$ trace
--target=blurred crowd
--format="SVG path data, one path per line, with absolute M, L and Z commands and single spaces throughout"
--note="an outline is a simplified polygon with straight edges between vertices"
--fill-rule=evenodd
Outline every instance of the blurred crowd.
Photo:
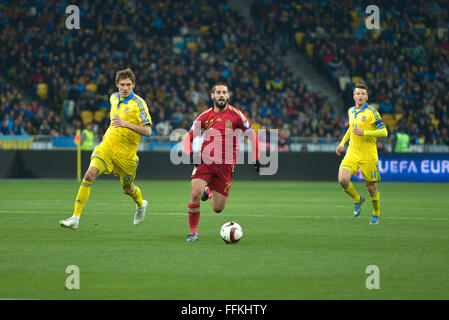
M 153 119 L 154 135 L 168 135 L 172 129 L 181 128 L 189 129 L 197 115 L 211 105 L 210 90 L 215 81 L 226 81 L 231 87 L 231 103 L 243 110 L 251 120 L 255 128 L 282 129 L 286 135 L 309 136 L 340 136 L 345 128 L 344 120 L 335 119 L 332 107 L 325 96 L 312 92 L 298 75 L 285 63 L 261 33 L 257 33 L 240 14 L 229 8 L 224 1 L 203 0 L 171 1 L 95 1 L 82 1 L 79 6 L 81 15 L 80 29 L 68 30 L 65 26 L 65 5 L 58 1 L 18 1 L 2 5 L 0 20 L 2 27 L 1 37 L 0 62 L 3 82 L 9 85 L 2 85 L 1 122 L 18 122 L 24 130 L 15 131 L 8 127 L 3 134 L 22 132 L 30 134 L 72 134 L 82 123 L 82 110 L 96 111 L 109 108 L 109 95 L 116 90 L 114 80 L 116 71 L 130 66 L 136 74 L 136 93 L 146 100 Z M 28 103 L 14 96 L 15 86 L 35 88 L 35 101 Z M 95 126 L 100 137 L 109 124 L 106 117 Z M 46 86 L 43 94 L 39 94 L 43 82 Z M 74 101 L 71 109 L 66 101 Z
M 68 131 L 63 131 L 64 128 L 59 114 L 52 109 L 47 108 L 35 99 L 26 104 L 22 95 L 17 88 L 8 83 L 0 83 L 0 135 L 51 135 L 56 136 L 62 134 L 70 135 Z
M 136 93 L 146 100 L 153 119 L 154 135 L 167 136 L 175 128 L 189 128 L 198 114 L 211 105 L 209 92 L 215 81 L 226 81 L 231 87 L 231 103 L 240 108 L 249 116 L 255 128 L 280 129 L 280 148 L 287 149 L 290 137 L 342 138 L 348 126 L 346 111 L 336 115 L 327 98 L 310 90 L 299 76 L 282 59 L 282 54 L 295 45 L 295 34 L 304 33 L 300 48 L 313 43 L 313 62 L 337 83 L 340 76 L 360 76 L 370 88 L 370 101 L 380 103 L 380 113 L 403 113 L 417 138 L 413 143 L 436 143 L 442 140 L 442 134 L 449 128 L 448 111 L 449 96 L 447 88 L 449 78 L 447 33 L 440 39 L 435 30 L 439 27 L 447 27 L 447 10 L 440 1 L 427 2 L 379 1 L 384 31 L 375 37 L 373 32 L 351 27 L 353 17 L 350 12 L 357 5 L 352 1 L 307 1 L 300 5 L 293 1 L 255 0 L 251 8 L 254 26 L 223 1 L 210 0 L 160 1 L 126 0 L 122 1 L 105 0 L 81 1 L 78 5 L 80 12 L 80 29 L 66 29 L 66 4 L 59 1 L 0 1 L 0 67 L 0 134 L 34 134 L 73 135 L 76 129 L 83 126 L 83 111 L 105 111 L 106 117 L 94 118 L 96 135 L 102 136 L 108 125 L 109 96 L 116 91 L 114 80 L 117 70 L 129 67 L 136 73 Z M 352 102 L 352 88 L 350 82 L 342 92 L 349 106 Z M 27 100 L 21 93 L 22 88 L 34 88 Z
M 349 106 L 352 100 L 353 82 L 340 83 L 341 79 L 354 79 L 363 80 L 370 89 L 370 102 L 378 104 L 380 114 L 400 115 L 394 119 L 401 119 L 401 125 L 407 127 L 412 144 L 428 144 L 447 143 L 449 126 L 448 110 L 449 102 L 449 10 L 445 1 L 427 1 L 379 0 L 374 3 L 379 9 L 379 30 L 366 28 L 366 20 L 374 11 L 365 12 L 366 7 L 372 3 L 349 0 L 342 1 L 320 0 L 299 2 L 286 0 L 254 0 L 251 7 L 251 15 L 258 31 L 262 32 L 285 52 L 289 48 L 297 46 L 305 53 L 310 50 L 309 56 L 312 63 L 331 79 Z

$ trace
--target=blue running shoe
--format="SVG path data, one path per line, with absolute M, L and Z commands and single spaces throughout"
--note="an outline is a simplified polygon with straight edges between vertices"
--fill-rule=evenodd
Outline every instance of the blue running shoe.
M 359 202 L 354 203 L 354 213 L 353 211 L 354 217 L 358 217 L 360 215 L 361 211 L 361 207 L 365 200 L 365 198 L 361 196 Z
M 198 233 L 193 232 L 189 234 L 188 235 L 186 241 L 190 242 L 195 241 L 199 240 L 198 239 Z
M 377 225 L 379 222 L 380 217 L 378 216 L 372 215 L 371 222 L 370 220 L 370 225 Z

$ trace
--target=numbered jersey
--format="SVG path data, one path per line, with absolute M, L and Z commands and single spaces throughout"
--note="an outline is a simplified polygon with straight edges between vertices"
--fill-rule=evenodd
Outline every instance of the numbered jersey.
M 379 130 L 385 128 L 385 126 L 377 110 L 366 103 L 363 107 L 357 110 L 355 106 L 350 108 L 348 111 L 350 137 L 349 146 L 347 150 L 345 158 L 361 162 L 378 162 L 378 157 L 376 139 L 375 137 L 365 136 L 358 136 L 352 133 L 352 129 L 357 128 L 367 131 Z
M 119 93 L 113 93 L 110 98 L 111 107 L 110 114 L 110 121 L 118 114 L 124 121 L 140 126 L 153 124 L 150 116 L 147 105 L 144 100 L 133 92 L 125 99 L 121 100 L 120 99 Z M 111 124 L 105 134 L 102 143 L 106 144 L 111 148 L 113 152 L 122 156 L 132 158 L 136 153 L 141 139 L 141 135 L 127 128 L 120 127 L 114 128 Z

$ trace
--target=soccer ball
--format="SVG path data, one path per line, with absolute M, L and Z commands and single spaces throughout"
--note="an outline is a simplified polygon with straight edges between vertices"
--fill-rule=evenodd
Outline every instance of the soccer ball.
M 243 232 L 242 227 L 237 223 L 232 221 L 224 224 L 222 226 L 220 230 L 220 235 L 223 240 L 224 241 L 229 244 L 237 243 L 242 237 L 243 236 Z

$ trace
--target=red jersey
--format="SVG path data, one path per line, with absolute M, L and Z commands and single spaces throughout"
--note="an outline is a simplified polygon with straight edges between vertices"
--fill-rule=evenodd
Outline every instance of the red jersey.
M 252 142 L 253 155 L 253 160 L 258 160 L 258 149 L 257 136 L 254 131 L 249 120 L 240 110 L 228 104 L 227 110 L 220 112 L 215 112 L 213 106 L 198 116 L 188 134 L 183 141 L 184 148 L 187 153 L 191 153 L 191 141 L 201 133 L 203 137 L 203 142 L 201 150 L 201 156 L 203 163 L 210 164 L 210 163 L 235 164 L 237 160 L 237 155 L 239 148 L 240 137 L 243 132 Z

